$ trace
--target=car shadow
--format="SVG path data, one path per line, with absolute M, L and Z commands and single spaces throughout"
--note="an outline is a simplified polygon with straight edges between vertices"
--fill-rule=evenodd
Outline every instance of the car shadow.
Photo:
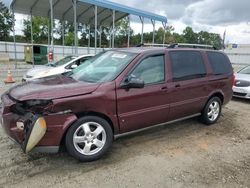
M 238 98 L 239 97 L 234 97 L 233 96 L 232 101 L 240 102 L 242 103 L 249 104 L 250 103 L 250 99 Z

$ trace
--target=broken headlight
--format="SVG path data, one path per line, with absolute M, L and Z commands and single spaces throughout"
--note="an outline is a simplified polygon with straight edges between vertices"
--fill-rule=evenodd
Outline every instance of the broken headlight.
M 33 99 L 35 100 L 20 101 L 15 104 L 12 108 L 12 110 L 13 112 L 18 114 L 23 115 L 28 112 L 32 112 L 38 114 L 43 114 L 49 111 L 52 104 L 52 101 L 50 100 L 39 100 Z

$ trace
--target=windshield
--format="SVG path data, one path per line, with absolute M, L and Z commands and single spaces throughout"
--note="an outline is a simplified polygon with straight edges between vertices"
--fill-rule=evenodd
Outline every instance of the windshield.
M 237 73 L 246 74 L 250 74 L 250 66 L 248 66 L 244 68 Z
M 77 80 L 88 82 L 95 82 L 93 83 L 105 82 L 113 80 L 131 61 L 136 55 L 137 54 L 124 52 L 110 51 L 108 51 L 103 53 L 99 54 L 88 60 L 83 64 L 74 70 L 70 76 L 74 79 Z
M 67 57 L 63 58 L 60 60 L 54 63 L 48 63 L 47 66 L 51 66 L 56 67 L 62 65 L 63 65 L 76 58 L 72 56 L 65 56 Z

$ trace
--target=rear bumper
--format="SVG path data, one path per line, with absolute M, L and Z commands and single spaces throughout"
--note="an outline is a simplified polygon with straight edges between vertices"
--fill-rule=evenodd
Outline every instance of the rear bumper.
M 37 147 L 36 151 L 40 151 L 38 150 L 44 151 L 48 150 L 49 151 L 58 151 L 58 149 L 61 144 L 62 139 L 68 128 L 77 118 L 74 114 L 70 113 L 68 114 L 55 114 L 44 116 L 47 126 L 47 130 L 45 134 L 36 146 Z M 2 127 L 4 131 L 8 136 L 9 137 L 20 145 L 22 146 L 24 142 L 26 134 L 25 129 L 23 130 L 17 127 L 16 123 L 21 120 L 24 121 L 26 117 L 18 115 L 9 111 L 10 107 L 8 106 L 4 106 L 3 103 L 1 107 L 0 105 L 0 122 Z
M 241 98 L 250 99 L 250 87 L 239 87 L 233 86 L 233 96 L 236 97 Z

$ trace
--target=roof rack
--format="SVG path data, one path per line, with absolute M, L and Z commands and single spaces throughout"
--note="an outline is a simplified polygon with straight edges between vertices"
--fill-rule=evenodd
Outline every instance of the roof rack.
M 197 44 L 181 43 L 165 44 L 147 43 L 144 43 L 136 45 L 136 47 L 147 47 L 145 46 L 152 47 L 160 47 L 175 48 L 193 48 L 208 49 L 212 49 L 217 50 L 217 48 L 211 45 Z
M 136 45 L 136 47 L 147 47 L 145 46 L 152 47 L 167 47 L 170 45 L 168 44 L 164 44 L 150 43 L 144 43 Z
M 178 47 L 186 48 L 184 47 L 189 48 L 197 48 L 208 49 L 212 49 L 217 50 L 217 48 L 211 45 L 197 44 L 181 43 L 172 43 L 174 44 L 170 44 L 167 48 L 180 48 Z

